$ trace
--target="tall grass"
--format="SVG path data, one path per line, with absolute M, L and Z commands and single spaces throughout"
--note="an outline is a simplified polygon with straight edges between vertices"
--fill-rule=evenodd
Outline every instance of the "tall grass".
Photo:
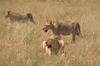
M 99 3 L 100 5 L 99 1 L 93 0 L 52 0 L 0 0 L 0 41 L 0 66 L 100 66 L 100 33 L 99 35 L 100 29 L 100 20 L 99 15 L 100 17 L 99 11 L 100 13 Z M 48 35 L 44 32 L 42 30 L 43 26 L 47 19 L 61 20 L 64 21 L 68 19 L 69 18 L 73 19 L 71 20 L 76 22 L 80 22 L 83 38 L 79 37 L 76 38 L 76 42 L 71 44 L 70 42 L 72 38 L 71 39 L 71 35 L 67 36 L 63 36 L 63 40 L 65 41 L 66 45 L 64 49 L 65 53 L 65 56 L 63 57 L 54 55 L 50 57 L 46 55 L 42 47 L 42 41 L 46 39 Z M 23 23 L 17 22 L 12 22 L 5 18 L 5 14 L 6 15 L 8 10 L 24 14 L 30 12 L 31 12 L 34 17 L 35 22 L 38 24 L 34 25 L 30 22 Z

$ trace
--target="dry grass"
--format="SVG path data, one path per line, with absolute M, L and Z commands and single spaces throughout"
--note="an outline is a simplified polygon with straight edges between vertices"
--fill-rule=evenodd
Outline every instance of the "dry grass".
M 79 0 L 81 1 L 75 0 L 34 0 L 35 1 L 31 0 L 0 0 L 0 66 L 100 66 L 100 9 L 99 7 L 100 1 L 94 0 Z M 49 57 L 44 55 L 44 52 L 41 46 L 43 40 L 45 40 L 47 35 L 42 31 L 43 23 L 44 23 L 46 19 L 65 20 L 69 18 L 68 16 L 72 17 L 72 20 L 80 23 L 83 36 L 83 38 L 79 37 L 77 39 L 75 44 L 70 44 L 69 40 L 71 40 L 71 36 L 65 37 L 64 38 L 65 42 L 67 42 L 67 44 L 64 50 L 65 50 L 66 54 L 64 57 L 54 56 Z M 29 22 L 25 23 L 14 22 L 14 23 L 5 18 L 5 15 L 8 10 L 11 10 L 15 12 L 19 12 L 24 13 L 31 12 L 34 16 L 35 21 L 39 24 L 36 25 L 33 25 L 33 24 Z

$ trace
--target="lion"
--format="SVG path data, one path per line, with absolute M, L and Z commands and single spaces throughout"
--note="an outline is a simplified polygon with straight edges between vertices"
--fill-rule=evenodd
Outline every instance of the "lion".
M 58 35 L 68 35 L 72 34 L 72 41 L 75 41 L 75 37 L 81 35 L 80 24 L 78 22 L 74 22 L 69 24 L 55 23 L 51 20 L 50 20 L 47 22 L 46 23 L 43 28 L 43 31 L 48 32 L 48 30 L 51 30 L 53 34 Z
M 53 54 L 57 55 L 62 52 L 65 52 L 63 51 L 64 47 L 64 41 L 60 39 L 57 38 L 59 37 L 55 37 L 51 38 L 51 37 L 47 39 L 48 40 L 43 41 L 43 47 L 45 50 L 46 54 L 48 54 L 50 56 Z
M 33 23 L 35 24 L 35 22 L 31 13 L 26 13 L 26 15 L 21 15 L 21 14 L 10 11 L 8 11 L 6 16 L 5 17 L 10 19 L 10 21 L 28 21 L 28 20 Z

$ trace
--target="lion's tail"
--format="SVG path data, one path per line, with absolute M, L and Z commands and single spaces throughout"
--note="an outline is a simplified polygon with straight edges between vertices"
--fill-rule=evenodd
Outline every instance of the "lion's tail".
M 78 36 L 81 34 L 80 24 L 78 23 L 76 23 L 76 29 L 75 27 L 76 33 Z

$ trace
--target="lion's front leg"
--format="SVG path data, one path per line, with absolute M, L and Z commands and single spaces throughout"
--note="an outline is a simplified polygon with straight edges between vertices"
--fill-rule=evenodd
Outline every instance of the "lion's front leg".
M 43 49 L 45 49 L 45 54 L 51 56 L 51 48 L 50 48 L 46 45 L 46 41 L 43 41 Z

